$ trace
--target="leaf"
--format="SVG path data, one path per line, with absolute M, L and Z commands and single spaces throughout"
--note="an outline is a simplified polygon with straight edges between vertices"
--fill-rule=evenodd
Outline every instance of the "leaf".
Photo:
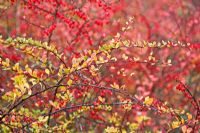
M 127 47 L 131 46 L 130 45 L 130 41 L 129 40 L 125 40 L 124 42 L 123 40 L 123 44 Z
M 110 85 L 112 88 L 119 89 L 120 88 L 119 85 L 114 82 L 114 83 Z
M 20 69 L 19 67 L 19 63 L 17 63 L 13 66 L 13 70 L 17 71 L 18 73 Z
M 5 61 L 2 61 L 2 65 L 5 67 L 9 67 L 10 65 L 10 61 L 7 57 Z
M 119 133 L 119 130 L 116 128 L 112 126 L 113 127 L 108 127 L 105 129 L 105 133 Z
M 32 94 L 32 90 L 30 89 L 28 89 L 28 95 L 31 95 Z
M 45 73 L 49 75 L 50 73 L 49 69 L 45 69 Z
M 69 74 L 70 72 L 70 68 L 65 68 L 64 70 L 65 74 Z
M 19 89 L 22 93 L 25 93 L 26 89 L 30 88 L 29 87 L 29 84 L 28 84 L 25 76 L 23 75 L 17 75 L 13 78 L 12 79 L 14 82 L 15 87 Z
M 67 82 L 67 85 L 71 86 L 73 82 L 70 78 Z
M 186 113 L 188 120 L 191 120 L 192 119 L 192 115 L 190 113 Z
M 25 69 L 30 75 L 32 75 L 32 71 L 33 72 L 31 68 L 29 68 L 28 64 L 27 66 L 26 64 Z
M 137 119 L 138 123 L 142 123 L 141 122 L 150 120 L 150 117 L 145 116 L 141 115 L 142 116 L 138 116 Z
M 43 122 L 43 123 L 47 121 L 48 119 L 47 115 L 46 117 L 42 116 L 39 116 L 38 119 L 39 122 Z
M 153 98 L 151 98 L 148 96 L 149 97 L 145 97 L 144 105 L 145 104 L 146 105 L 150 105 L 148 106 L 152 105 L 153 102 Z
M 129 126 L 129 127 L 131 131 L 135 131 L 139 128 L 139 124 L 137 123 L 131 123 Z
M 174 123 L 173 121 L 171 125 L 173 129 L 178 128 L 180 126 L 181 122 L 177 121 L 174 121 Z
M 125 61 L 126 60 L 129 58 L 126 54 L 123 54 L 122 57 Z
M 104 98 L 100 96 L 98 96 L 99 101 L 103 103 L 105 102 L 105 98 Z

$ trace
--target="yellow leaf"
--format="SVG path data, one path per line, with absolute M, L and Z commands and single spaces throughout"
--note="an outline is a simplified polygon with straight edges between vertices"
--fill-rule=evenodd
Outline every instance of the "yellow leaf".
M 104 103 L 105 102 L 105 98 L 102 98 L 100 95 L 98 98 L 100 102 Z
M 30 75 L 32 75 L 32 71 L 31 68 L 29 68 L 28 64 L 27 66 L 26 64 L 25 69 Z
M 130 131 L 135 131 L 139 128 L 139 124 L 137 123 L 132 123 L 129 125 Z
M 122 129 L 122 133 L 126 133 L 128 132 L 124 129 Z
M 69 74 L 70 72 L 70 68 L 65 68 L 64 70 L 65 74 Z
M 70 78 L 67 83 L 67 85 L 71 86 L 73 82 Z
M 184 124 L 185 122 L 185 121 L 182 117 L 181 119 L 181 123 Z
M 2 61 L 2 65 L 5 67 L 9 67 L 10 65 L 10 61 L 7 57 L 5 61 Z
M 49 69 L 45 69 L 45 73 L 49 75 L 50 73 Z
M 151 98 L 148 96 L 147 98 L 146 96 L 144 103 L 146 105 L 150 105 L 148 106 L 152 105 L 153 101 L 153 98 Z
M 189 121 L 190 120 L 192 119 L 192 115 L 189 113 L 185 114 L 187 115 Z
M 119 89 L 120 88 L 119 85 L 114 82 L 114 83 L 110 85 L 112 88 Z
M 174 123 L 173 121 L 171 125 L 173 129 L 179 127 L 181 123 L 179 121 L 174 121 Z
M 24 91 L 29 88 L 29 84 L 28 84 L 25 76 L 23 75 L 17 75 L 13 78 L 12 79 L 14 82 L 15 87 L 18 88 L 22 93 L 26 92 Z
M 39 123 L 40 122 L 46 122 L 48 119 L 48 117 L 40 116 L 38 118 Z
M 145 116 L 141 115 L 143 116 L 138 116 L 137 119 L 138 123 L 142 123 L 141 122 L 150 120 L 150 117 Z
M 119 133 L 119 130 L 116 128 L 112 126 L 113 127 L 107 127 L 105 130 L 106 133 Z
M 17 63 L 13 66 L 13 70 L 18 71 L 19 71 L 19 63 Z

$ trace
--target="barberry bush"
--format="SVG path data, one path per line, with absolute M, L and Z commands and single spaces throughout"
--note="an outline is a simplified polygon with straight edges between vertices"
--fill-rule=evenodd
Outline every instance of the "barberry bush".
M 200 82 L 200 2 L 196 0 L 99 0 L 0 0 L 0 100 L 0 132 L 77 132 L 133 133 L 136 132 L 172 132 L 194 133 L 200 130 L 199 122 L 200 118 L 199 96 Z

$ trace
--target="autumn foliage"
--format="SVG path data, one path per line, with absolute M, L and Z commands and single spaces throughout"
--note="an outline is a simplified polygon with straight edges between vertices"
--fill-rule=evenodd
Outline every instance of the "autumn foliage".
M 146 132 L 197 133 L 200 129 L 200 109 L 199 105 L 200 87 L 200 1 L 196 0 L 79 0 L 0 0 L 0 7 L 0 126 L 0 132 L 64 132 L 68 133 L 79 132 L 129 133 L 140 132 Z

